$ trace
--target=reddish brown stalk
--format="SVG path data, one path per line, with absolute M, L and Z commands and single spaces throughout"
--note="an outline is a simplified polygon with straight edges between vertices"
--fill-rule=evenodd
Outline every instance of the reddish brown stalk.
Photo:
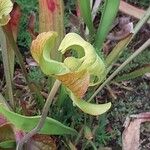
M 64 36 L 64 9 L 63 0 L 39 0 L 39 32 L 42 33 L 40 32 L 56 31 L 58 34 L 58 38 L 56 42 L 56 45 L 53 49 L 51 53 L 51 57 L 54 59 L 60 60 L 61 59 L 60 55 L 57 51 L 57 49 L 60 43 Z

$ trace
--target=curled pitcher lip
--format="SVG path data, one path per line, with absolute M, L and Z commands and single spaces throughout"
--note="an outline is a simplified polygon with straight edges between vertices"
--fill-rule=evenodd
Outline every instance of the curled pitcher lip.
M 51 58 L 51 52 L 55 45 L 57 36 L 57 33 L 53 31 L 48 31 L 50 32 L 44 32 L 38 35 L 36 39 L 32 41 L 31 48 L 31 53 L 33 57 L 37 62 L 44 73 L 57 79 L 62 82 L 65 86 L 67 90 L 67 92 L 74 104 L 84 112 L 91 115 L 99 115 L 106 112 L 111 107 L 111 103 L 101 104 L 95 104 L 89 103 L 85 101 L 82 99 L 84 96 L 89 86 L 93 86 L 102 82 L 106 75 L 106 69 L 105 64 L 101 58 L 99 57 L 94 48 L 90 43 L 86 41 L 79 35 L 75 33 L 68 33 L 61 42 L 59 47 L 58 50 L 59 51 L 63 54 L 69 50 L 73 50 L 77 53 L 73 56 L 65 58 L 64 62 L 60 62 Z

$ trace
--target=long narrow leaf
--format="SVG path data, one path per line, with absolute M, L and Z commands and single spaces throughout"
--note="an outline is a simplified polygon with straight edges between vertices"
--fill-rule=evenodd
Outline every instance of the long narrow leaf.
M 11 123 L 17 128 L 22 130 L 26 132 L 28 132 L 32 130 L 32 129 L 36 127 L 37 123 L 38 123 L 41 116 L 31 116 L 33 117 L 25 116 L 21 115 L 8 110 L 9 109 L 6 109 L 1 103 L 0 106 L 0 113 Z M 43 127 L 39 133 L 44 134 L 55 135 L 72 134 L 76 134 L 76 131 L 73 129 L 64 125 L 56 120 L 55 120 L 51 118 L 47 117 L 47 118 Z
M 1 28 L 0 29 L 0 37 L 1 41 L 0 42 L 2 50 L 2 56 L 4 68 L 5 77 L 6 81 L 7 91 L 11 106 L 14 107 L 14 100 L 13 96 L 12 81 L 12 71 L 10 67 L 10 60 L 9 58 L 10 54 L 7 48 L 6 39 L 5 35 Z
M 150 64 L 146 65 L 129 73 L 125 74 L 124 74 L 121 76 L 116 77 L 115 81 L 120 82 L 126 80 L 130 80 L 136 78 L 140 76 L 143 76 L 145 73 L 149 73 L 150 71 Z
M 92 20 L 92 14 L 90 4 L 90 0 L 78 0 L 80 11 L 84 21 L 87 26 L 89 30 L 90 34 L 93 34 L 94 30 L 94 28 Z
M 116 17 L 116 13 L 117 14 L 120 2 L 120 0 L 105 0 L 104 6 L 104 10 L 102 12 L 101 22 L 100 22 L 97 32 L 95 40 L 95 46 L 98 52 L 100 52 L 98 51 L 102 48 L 103 44 L 104 41 L 110 29 L 115 17 Z
M 0 148 L 3 148 L 5 149 L 8 148 L 6 149 L 10 148 L 14 148 L 16 144 L 17 143 L 13 140 L 6 140 L 8 141 L 0 142 Z
M 132 38 L 132 35 L 134 34 L 130 34 L 129 36 L 122 40 L 117 44 L 106 58 L 106 66 L 109 67 L 118 60 L 119 57 L 122 53 L 125 48 L 128 44 Z

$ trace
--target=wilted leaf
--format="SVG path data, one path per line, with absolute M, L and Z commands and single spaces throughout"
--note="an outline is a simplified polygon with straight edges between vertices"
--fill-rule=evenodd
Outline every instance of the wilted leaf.
M 143 113 L 136 115 L 134 115 L 134 120 L 132 121 L 128 121 L 128 122 L 125 127 L 125 129 L 122 136 L 123 144 L 123 150 L 139 150 L 140 142 L 139 143 L 140 137 L 140 127 L 141 123 L 148 121 L 150 121 L 150 114 L 148 111 L 147 113 Z M 132 116 L 133 118 L 133 115 Z
M 41 116 L 34 116 L 30 117 L 21 115 L 8 110 L 9 109 L 6 109 L 1 103 L 0 105 L 0 113 L 5 116 L 8 121 L 12 124 L 16 126 L 15 127 L 24 131 L 27 132 L 31 131 L 37 124 L 38 123 Z M 47 118 L 43 127 L 39 133 L 44 134 L 56 135 L 71 134 L 76 134 L 76 131 L 73 129 L 64 125 L 56 120 L 55 120 L 51 118 L 47 117 Z

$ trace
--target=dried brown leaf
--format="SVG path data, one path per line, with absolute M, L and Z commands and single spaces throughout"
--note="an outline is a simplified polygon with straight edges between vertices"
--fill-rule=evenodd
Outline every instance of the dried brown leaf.
M 128 117 L 128 121 L 126 121 L 126 124 L 125 129 L 122 136 L 123 146 L 123 150 L 138 150 L 140 145 L 140 141 L 139 143 L 140 137 L 140 127 L 141 123 L 145 122 L 150 121 L 150 112 L 145 112 L 147 113 L 143 113 L 136 115 L 131 115 L 130 117 L 136 118 L 132 121 L 130 121 Z

